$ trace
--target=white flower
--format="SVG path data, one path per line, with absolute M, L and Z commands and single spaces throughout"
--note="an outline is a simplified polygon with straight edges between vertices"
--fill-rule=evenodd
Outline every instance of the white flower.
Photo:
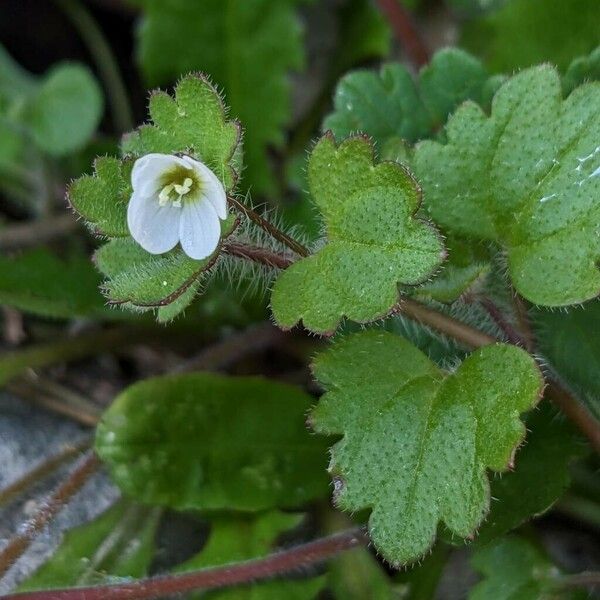
M 136 160 L 131 175 L 133 193 L 128 204 L 127 221 L 131 236 L 150 254 L 162 254 L 172 249 L 180 242 L 183 250 L 189 257 L 200 260 L 209 256 L 216 250 L 221 234 L 220 219 L 227 219 L 227 202 L 224 187 L 214 173 L 204 164 L 189 157 L 152 153 Z

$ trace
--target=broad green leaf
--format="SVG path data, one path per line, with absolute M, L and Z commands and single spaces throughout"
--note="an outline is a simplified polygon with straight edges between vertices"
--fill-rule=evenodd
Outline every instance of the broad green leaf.
M 561 572 L 547 557 L 542 551 L 528 541 L 517 537 L 506 537 L 477 550 L 472 559 L 472 566 L 484 576 L 484 580 L 471 589 L 468 600 L 582 600 L 588 595 L 566 589 L 559 590 L 557 585 Z
M 500 243 L 506 248 L 509 273 L 516 289 L 527 299 L 540 305 L 555 306 L 578 303 L 596 296 L 600 291 L 600 272 L 596 264 L 600 256 L 600 145 L 600 83 L 581 86 L 563 101 L 559 76 L 552 67 L 542 66 L 523 71 L 506 82 L 496 94 L 489 118 L 476 104 L 466 103 L 456 111 L 447 123 L 448 144 L 426 141 L 417 144 L 413 162 L 429 212 L 434 221 L 451 233 Z
M 448 48 L 437 52 L 432 59 L 431 63 L 421 70 L 416 81 L 404 65 L 397 63 L 384 65 L 379 74 L 372 71 L 362 70 L 350 73 L 340 80 L 334 98 L 334 112 L 325 119 L 323 128 L 332 130 L 338 139 L 360 132 L 369 134 L 383 148 L 386 142 L 398 137 L 412 142 L 431 136 L 446 120 L 448 116 L 459 104 L 468 99 L 481 103 L 491 97 L 488 89 L 496 86 L 496 79 L 491 79 L 479 60 L 460 49 Z
M 432 544 L 440 521 L 457 536 L 468 537 L 478 527 L 489 509 L 490 495 L 486 469 L 504 472 L 511 461 L 516 447 L 524 438 L 525 428 L 518 415 L 535 405 L 541 394 L 542 378 L 533 358 L 518 347 L 499 344 L 473 351 L 452 374 L 444 373 L 416 348 L 402 338 L 385 332 L 370 331 L 346 337 L 319 356 L 314 363 L 314 374 L 327 391 L 311 414 L 310 420 L 316 432 L 344 437 L 332 447 L 330 471 L 334 478 L 336 505 L 347 512 L 370 508 L 369 529 L 371 538 L 379 553 L 394 566 L 410 563 L 424 555 Z
M 527 520 L 543 513 L 564 493 L 570 484 L 569 464 L 586 453 L 586 446 L 570 425 L 558 416 L 550 406 L 544 405 L 530 415 L 526 423 L 528 434 L 526 442 L 518 451 L 515 458 L 513 470 L 491 481 L 491 510 L 478 534 L 478 543 L 484 543 L 517 527 Z
M 109 156 L 97 158 L 94 164 L 94 176 L 84 175 L 70 184 L 67 191 L 67 197 L 72 207 L 85 221 L 92 231 L 100 235 L 111 237 L 119 237 L 130 236 L 127 224 L 127 205 L 132 193 L 130 177 L 133 162 L 129 160 L 122 161 Z
M 144 508 L 121 501 L 92 521 L 68 531 L 59 547 L 45 563 L 18 587 L 19 592 L 94 584 L 116 577 L 139 578 L 146 575 L 154 554 L 154 538 L 160 513 L 157 509 Z
M 198 278 L 214 264 L 220 250 L 220 245 L 212 255 L 202 260 L 191 259 L 179 248 L 162 255 L 151 255 L 141 248 L 131 237 L 113 239 L 96 251 L 94 260 L 101 272 L 109 277 L 103 284 L 103 290 L 111 303 L 116 304 L 127 303 L 134 306 L 154 308 L 170 306 L 169 310 L 161 316 L 162 320 L 170 320 L 190 303 L 194 296 L 191 290 L 197 290 L 199 283 Z M 222 240 L 226 239 L 233 231 L 237 223 L 236 217 L 232 214 L 227 220 L 221 221 Z
M 139 0 L 146 11 L 138 31 L 138 57 L 147 80 L 152 84 L 167 83 L 190 71 L 201 70 L 211 75 L 216 85 L 224 88 L 233 113 L 245 126 L 244 150 L 246 167 L 245 182 L 254 192 L 263 193 L 273 191 L 274 183 L 266 148 L 283 144 L 283 129 L 291 115 L 289 72 L 303 66 L 304 59 L 301 41 L 301 26 L 294 9 L 302 0 L 248 0 L 228 4 L 226 9 L 222 0 L 205 0 L 201 2 L 187 2 L 179 0 Z M 205 131 L 199 131 L 197 135 L 205 135 Z
M 327 494 L 325 443 L 307 432 L 304 426 L 305 414 L 312 402 L 312 398 L 294 387 L 257 378 L 232 378 L 211 374 L 196 373 L 150 379 L 131 386 L 120 395 L 104 415 L 97 431 L 96 450 L 107 465 L 114 480 L 125 493 L 142 502 L 182 509 L 235 509 L 252 511 L 276 507 L 292 507 Z
M 82 148 L 90 139 L 97 128 L 103 112 L 103 97 L 99 85 L 88 68 L 78 64 L 59 64 L 50 70 L 45 76 L 35 94 L 28 100 L 23 115 L 24 122 L 30 127 L 35 142 L 47 153 L 54 156 L 62 156 Z
M 566 95 L 582 84 L 588 82 L 600 80 L 600 45 L 588 55 L 575 59 L 569 66 L 563 78 L 563 89 Z
M 100 278 L 88 259 L 77 255 L 73 255 L 60 259 L 47 250 L 37 249 L 14 257 L 0 256 L 0 303 L 42 316 L 69 319 L 76 317 L 111 317 L 111 311 L 105 307 L 105 301 L 98 289 Z
M 162 91 L 154 91 L 150 98 L 149 109 L 152 124 L 143 125 L 123 140 L 123 152 L 140 156 L 150 153 L 160 153 L 171 154 L 179 152 L 185 153 L 205 163 L 219 178 L 228 191 L 233 187 L 238 175 L 233 165 L 235 153 L 241 138 L 241 127 L 237 121 L 226 120 L 226 109 L 218 92 L 203 75 L 193 74 L 185 77 L 176 85 L 174 98 Z
M 408 171 L 396 163 L 389 162 L 373 165 L 373 147 L 365 137 L 350 138 L 337 147 L 331 135 L 326 135 L 316 145 L 310 157 L 308 169 L 311 194 L 324 219 L 327 232 L 327 244 L 315 254 L 295 263 L 280 275 L 274 286 L 271 302 L 274 318 L 282 328 L 290 328 L 301 320 L 306 328 L 319 333 L 333 333 L 343 316 L 359 322 L 373 321 L 387 314 L 398 301 L 398 283 L 415 284 L 422 282 L 438 267 L 444 256 L 443 244 L 435 229 L 428 223 L 414 217 L 420 203 L 420 190 Z
M 185 572 L 263 557 L 275 551 L 277 538 L 286 531 L 297 526 L 301 520 L 301 515 L 273 511 L 252 515 L 230 515 L 218 516 L 210 519 L 210 536 L 206 545 L 199 554 L 177 567 L 177 572 Z M 284 598 L 291 600 L 313 600 L 324 586 L 324 577 L 314 577 L 309 579 L 277 580 L 235 587 L 231 589 L 199 594 L 191 594 L 191 598 L 202 598 L 218 600 L 280 600 Z
M 600 301 L 593 301 L 581 307 L 571 307 L 568 312 L 554 312 L 538 310 L 533 315 L 532 319 L 540 351 L 548 361 L 561 380 L 574 390 L 596 415 L 600 419 L 600 361 Z
M 588 53 L 599 43 L 600 17 L 597 0 L 509 0 L 498 10 L 481 19 L 475 20 L 464 26 L 460 44 L 470 51 L 483 58 L 492 71 L 512 72 L 516 69 L 548 61 L 563 69 L 567 68 L 573 57 Z

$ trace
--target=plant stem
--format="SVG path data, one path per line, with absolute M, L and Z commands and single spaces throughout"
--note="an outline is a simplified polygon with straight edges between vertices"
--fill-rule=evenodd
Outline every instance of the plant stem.
M 71 213 L 66 213 L 58 216 L 41 219 L 21 224 L 11 226 L 0 231 L 0 250 L 4 251 L 20 248 L 38 245 L 55 239 L 63 236 L 77 229 L 78 223 Z
M 429 51 L 418 30 L 414 23 L 410 14 L 400 0 L 377 0 L 377 3 L 389 22 L 396 36 L 402 47 L 415 67 L 419 68 L 428 63 L 430 59 Z
M 100 462 L 94 453 L 89 453 L 77 466 L 68 477 L 56 489 L 50 497 L 47 502 L 43 503 L 35 515 L 22 526 L 17 534 L 10 539 L 5 547 L 0 552 L 0 577 L 2 577 L 29 546 L 46 525 L 71 498 L 75 493 L 81 489 L 86 482 L 99 466 Z
M 131 600 L 142 599 L 146 600 L 198 590 L 207 590 L 233 586 L 262 580 L 287 573 L 331 558 L 345 551 L 367 543 L 368 539 L 363 528 L 355 528 L 343 532 L 284 550 L 266 557 L 177 575 L 160 576 L 127 583 L 59 590 L 30 592 L 5 596 L 3 600 Z
M 509 322 L 499 308 L 490 298 L 483 296 L 478 299 L 481 305 L 500 329 L 505 335 L 508 342 L 522 347 L 526 347 L 526 342 L 524 339 Z
M 78 31 L 94 60 L 106 88 L 115 126 L 118 132 L 122 133 L 133 128 L 133 120 L 128 96 L 125 85 L 122 79 L 117 61 L 104 35 L 96 23 L 91 14 L 78 0 L 55 0 L 59 5 Z
M 496 343 L 500 341 L 493 337 L 447 315 L 407 298 L 403 298 L 399 305 L 399 311 L 406 316 L 451 337 L 468 346 L 476 348 Z M 553 380 L 547 380 L 548 384 L 544 395 L 550 400 L 573 422 L 587 438 L 595 450 L 600 454 L 600 424 L 586 407 L 557 382 Z
M 567 575 L 557 580 L 556 585 L 559 589 L 569 588 L 590 587 L 595 587 L 600 586 L 600 572 L 587 571 L 576 574 Z
M 281 242 L 297 254 L 303 257 L 307 257 L 310 253 L 308 249 L 279 229 L 274 225 L 250 208 L 246 206 L 233 197 L 229 197 L 229 201 L 253 222 L 275 239 Z
M 17 480 L 0 491 L 0 506 L 10 502 L 25 491 L 30 486 L 48 476 L 64 463 L 90 448 L 91 441 L 88 439 L 75 445 L 71 445 L 67 446 L 57 454 L 49 458 L 30 470 Z
M 229 242 L 223 247 L 223 251 L 228 254 L 263 264 L 270 267 L 274 267 L 280 269 L 285 269 L 295 261 L 291 258 L 273 252 L 266 248 L 255 246 L 251 246 L 235 242 Z
M 590 525 L 600 532 L 600 504 L 583 497 L 569 494 L 559 500 L 553 508 L 553 510 L 565 515 L 580 522 L 584 522 Z

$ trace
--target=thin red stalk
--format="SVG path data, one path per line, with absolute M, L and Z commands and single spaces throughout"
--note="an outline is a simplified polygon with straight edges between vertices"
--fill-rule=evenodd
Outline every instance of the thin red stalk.
M 332 558 L 342 552 L 367 543 L 368 539 L 363 528 L 355 528 L 282 551 L 263 558 L 177 575 L 162 576 L 118 584 L 49 591 L 29 592 L 4 596 L 4 600 L 146 600 L 198 590 L 207 590 L 254 582 L 280 575 Z
M 430 53 L 417 28 L 410 14 L 400 0 L 377 0 L 380 9 L 386 17 L 395 33 L 396 37 L 413 64 L 418 68 L 428 63 L 430 59 Z
M 229 197 L 229 201 L 252 221 L 274 238 L 278 240 L 300 256 L 305 257 L 310 254 L 309 250 L 300 243 L 292 238 L 253 210 L 242 203 L 233 197 Z
M 81 461 L 68 477 L 56 489 L 50 497 L 41 507 L 32 518 L 25 523 L 17 534 L 10 539 L 5 547 L 0 552 L 0 577 L 2 577 L 23 553 L 51 519 L 56 515 L 75 493 L 79 491 L 89 478 L 96 470 L 100 463 L 95 454 L 90 453 Z
M 479 298 L 479 302 L 506 337 L 506 338 L 511 344 L 521 346 L 525 348 L 528 344 L 525 340 L 509 322 L 496 304 L 489 298 L 484 296 L 484 297 Z
M 266 248 L 255 246 L 251 246 L 235 242 L 229 242 L 224 246 L 223 251 L 230 255 L 243 258 L 269 266 L 284 269 L 288 267 L 294 262 L 292 258 L 277 254 Z

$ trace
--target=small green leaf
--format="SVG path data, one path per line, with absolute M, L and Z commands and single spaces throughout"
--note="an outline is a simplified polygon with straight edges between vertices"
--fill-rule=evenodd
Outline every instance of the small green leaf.
M 46 74 L 38 90 L 28 101 L 23 114 L 24 121 L 30 128 L 35 141 L 47 153 L 54 156 L 63 156 L 81 148 L 88 142 L 97 128 L 103 112 L 103 99 L 100 87 L 88 68 L 77 64 L 59 64 Z
M 379 74 L 364 70 L 352 72 L 341 79 L 337 87 L 334 100 L 334 112 L 324 120 L 324 129 L 331 129 L 338 139 L 360 132 L 368 133 L 382 148 L 390 139 L 399 138 L 412 142 L 431 136 L 446 120 L 448 116 L 459 104 L 468 99 L 481 103 L 489 94 L 486 87 L 495 85 L 478 59 L 459 49 L 447 48 L 437 52 L 432 59 L 431 63 L 422 69 L 416 81 L 406 67 L 397 63 L 384 65 Z
M 526 540 L 515 537 L 506 537 L 477 550 L 472 559 L 472 566 L 486 578 L 471 589 L 468 600 L 552 600 L 560 598 L 562 600 L 582 600 L 588 595 L 566 589 L 557 590 L 557 580 L 561 574 L 560 570 L 547 558 L 543 552 Z
M 588 303 L 581 307 L 571 307 L 568 312 L 554 312 L 538 310 L 533 315 L 532 320 L 540 350 L 560 379 L 573 389 L 595 414 L 596 418 L 600 419 L 600 361 L 600 322 L 600 302 L 596 300 Z
M 509 0 L 500 9 L 480 19 L 473 20 L 463 28 L 460 45 L 477 55 L 483 57 L 488 67 L 495 72 L 512 72 L 517 69 L 548 61 L 565 70 L 574 57 L 588 53 L 597 45 L 600 28 L 600 17 L 597 0 Z
M 336 504 L 344 510 L 355 511 L 370 507 L 369 531 L 373 543 L 386 560 L 396 566 L 414 561 L 424 555 L 433 542 L 438 524 L 442 521 L 456 536 L 467 537 L 475 531 L 489 509 L 490 495 L 486 469 L 501 471 L 506 469 L 517 446 L 526 434 L 518 415 L 535 405 L 541 394 L 542 378 L 533 358 L 517 347 L 499 344 L 476 350 L 451 374 L 446 374 L 406 340 L 385 332 L 370 331 L 349 336 L 318 357 L 314 365 L 315 376 L 328 391 L 311 414 L 311 422 L 318 433 L 345 436 L 332 448 L 330 472 L 334 475 Z
M 600 45 L 588 55 L 575 59 L 568 68 L 563 78 L 563 90 L 566 96 L 581 84 L 588 82 L 600 80 Z
M 152 124 L 143 125 L 135 132 L 124 138 L 122 151 L 139 156 L 151 153 L 173 154 L 178 152 L 185 153 L 203 162 L 216 174 L 228 191 L 233 187 L 238 176 L 232 162 L 241 137 L 241 129 L 238 121 L 227 121 L 226 116 L 226 109 L 218 92 L 203 75 L 195 74 L 187 76 L 180 80 L 175 89 L 175 98 L 162 91 L 156 91 L 151 95 L 149 108 Z
M 72 206 L 86 222 L 92 231 L 98 234 L 111 237 L 118 237 L 129 236 L 126 213 L 128 203 L 132 193 L 130 178 L 133 162 L 129 160 L 122 161 L 109 156 L 97 158 L 94 164 L 94 176 L 84 175 L 70 184 L 67 191 L 68 200 Z
M 408 171 L 397 163 L 387 162 L 373 165 L 373 146 L 363 137 L 351 138 L 337 147 L 331 135 L 326 135 L 318 143 L 310 156 L 308 169 L 311 194 L 325 221 L 328 244 L 314 255 L 296 262 L 282 273 L 276 281 L 271 300 L 274 317 L 281 327 L 290 328 L 301 320 L 307 328 L 320 333 L 333 333 L 343 316 L 359 322 L 372 321 L 388 313 L 398 301 L 398 283 L 415 284 L 422 282 L 438 267 L 444 256 L 443 244 L 435 229 L 428 223 L 414 217 L 420 203 L 420 190 Z
M 105 305 L 105 301 L 98 289 L 100 278 L 86 257 L 71 255 L 62 260 L 47 250 L 38 249 L 13 257 L 0 256 L 0 303 L 42 316 L 69 319 L 76 317 L 105 317 L 116 316 Z
M 446 230 L 458 235 L 501 243 L 506 247 L 509 273 L 516 288 L 524 297 L 537 304 L 556 306 L 578 303 L 596 296 L 600 291 L 600 272 L 596 263 L 600 257 L 600 145 L 600 84 L 583 85 L 563 100 L 559 76 L 552 67 L 542 66 L 524 71 L 508 80 L 495 95 L 490 117 L 473 103 L 466 103 L 456 111 L 447 124 L 448 144 L 426 141 L 417 144 L 413 162 L 418 177 L 423 186 L 424 196 L 431 217 Z
M 119 577 L 138 578 L 146 575 L 154 554 L 154 537 L 158 523 L 159 511 L 140 507 L 121 501 L 92 521 L 68 531 L 56 552 L 30 577 L 17 588 L 19 592 L 75 586 L 89 584 L 97 584 L 110 578 Z
M 531 414 L 526 422 L 528 433 L 526 442 L 516 455 L 514 470 L 491 481 L 491 494 L 492 500 L 490 513 L 478 533 L 478 542 L 483 543 L 504 534 L 520 525 L 527 520 L 543 513 L 563 494 L 570 484 L 569 464 L 586 453 L 585 444 L 569 424 L 547 405 L 542 405 L 539 409 Z
M 234 378 L 198 373 L 150 379 L 134 385 L 121 394 L 104 415 L 97 431 L 96 450 L 109 468 L 114 480 L 124 492 L 142 502 L 169 506 L 174 508 L 259 510 L 277 507 L 292 507 L 327 494 L 325 444 L 304 429 L 305 414 L 312 402 L 311 397 L 293 387 L 256 378 Z
M 210 519 L 211 530 L 209 540 L 200 553 L 177 567 L 176 572 L 185 572 L 263 557 L 275 551 L 277 538 L 287 530 L 294 528 L 300 523 L 302 516 L 274 511 L 253 515 L 234 515 L 218 516 Z M 313 600 L 325 584 L 323 576 L 309 579 L 280 580 L 239 586 L 234 589 L 191 595 L 190 599 L 203 598 L 214 600 L 280 600 L 284 598 L 291 600 Z

